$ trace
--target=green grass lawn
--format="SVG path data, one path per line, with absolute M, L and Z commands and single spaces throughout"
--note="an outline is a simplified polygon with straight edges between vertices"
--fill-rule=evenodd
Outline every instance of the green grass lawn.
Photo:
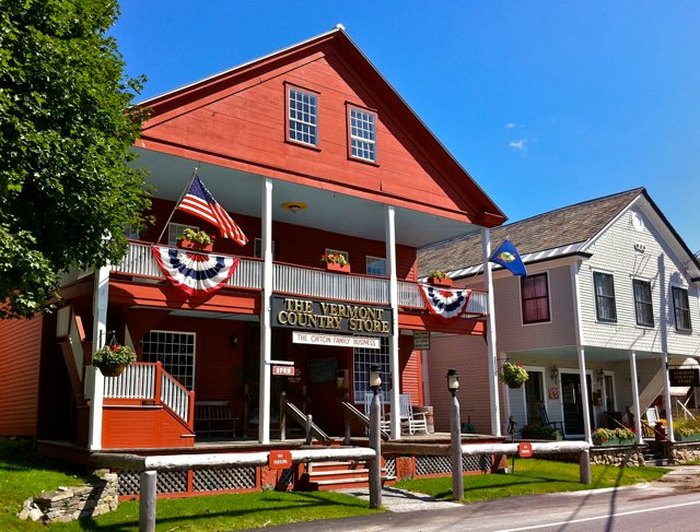
M 174 499 L 159 499 L 157 503 L 157 524 L 159 530 L 236 530 L 322 519 L 337 518 L 376 513 L 368 508 L 368 503 L 351 496 L 329 492 L 299 492 L 291 493 L 269 491 L 261 493 L 225 494 L 212 496 Z M 52 490 L 60 486 L 74 486 L 83 483 L 88 477 L 71 470 L 62 463 L 35 456 L 30 440 L 0 438 L 0 531 L 47 530 L 44 525 L 20 520 L 16 518 L 24 500 L 45 490 Z M 71 523 L 50 525 L 50 530 L 64 531 L 97 530 L 125 531 L 138 529 L 139 509 L 138 501 L 121 502 L 118 511 L 94 518 Z
M 620 468 L 611 466 L 592 465 L 592 485 L 580 484 L 579 464 L 535 459 L 516 459 L 514 472 L 510 474 L 477 474 L 464 476 L 464 502 L 473 502 L 522 495 L 622 486 L 657 480 L 666 473 L 668 469 L 649 467 Z M 430 478 L 401 481 L 397 483 L 397 487 L 417 492 L 425 493 L 439 498 L 450 499 L 452 495 L 452 478 Z

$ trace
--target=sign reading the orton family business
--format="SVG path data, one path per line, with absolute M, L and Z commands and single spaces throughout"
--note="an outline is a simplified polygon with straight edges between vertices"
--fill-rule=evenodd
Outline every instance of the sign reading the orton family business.
M 671 386 L 683 386 L 687 387 L 694 386 L 700 386 L 700 374 L 698 373 L 698 369 L 692 368 L 669 368 L 669 378 Z
M 336 332 L 382 336 L 388 336 L 391 332 L 391 312 L 389 308 L 328 301 L 321 301 L 295 297 L 272 296 L 272 326 L 322 332 Z
M 323 345 L 337 347 L 346 347 L 372 349 L 380 349 L 381 345 L 380 339 L 376 337 L 368 337 L 349 335 L 339 335 L 323 333 L 294 331 L 292 339 L 293 343 L 298 344 Z

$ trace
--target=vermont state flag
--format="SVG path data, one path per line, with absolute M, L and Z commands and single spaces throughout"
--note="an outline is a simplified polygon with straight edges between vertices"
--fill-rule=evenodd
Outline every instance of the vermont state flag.
M 516 248 L 508 239 L 505 239 L 492 254 L 488 261 L 498 264 L 507 269 L 514 275 L 519 276 L 526 277 L 527 275 L 526 269 Z

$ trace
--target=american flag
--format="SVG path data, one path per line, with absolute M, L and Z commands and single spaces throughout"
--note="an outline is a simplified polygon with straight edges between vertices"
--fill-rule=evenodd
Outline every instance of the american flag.
M 243 247 L 248 241 L 246 236 L 226 211 L 220 205 L 214 198 L 202 182 L 199 177 L 195 175 L 187 192 L 177 208 L 190 213 L 209 222 L 218 227 L 223 238 L 230 238 Z

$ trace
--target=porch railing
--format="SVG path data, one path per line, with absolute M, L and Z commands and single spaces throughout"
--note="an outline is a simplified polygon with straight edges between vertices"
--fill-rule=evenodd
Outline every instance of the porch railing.
M 273 291 L 304 296 L 362 302 L 372 304 L 389 305 L 389 282 L 387 278 L 364 275 L 332 273 L 320 269 L 280 263 L 274 263 L 273 277 L 274 281 Z M 111 270 L 120 273 L 153 278 L 165 279 L 151 252 L 151 244 L 132 241 L 124 258 L 117 264 L 112 265 Z M 261 289 L 263 262 L 258 259 L 240 257 L 238 267 L 226 285 L 234 288 Z M 417 282 L 399 281 L 399 306 L 410 308 L 425 309 L 425 303 L 422 299 Z M 473 290 L 467 309 L 466 316 L 479 316 L 486 315 L 486 291 Z
M 148 400 L 165 407 L 171 411 L 192 429 L 192 424 L 194 404 L 194 392 L 188 390 L 163 368 L 160 362 L 153 363 L 137 362 L 127 366 L 121 375 L 105 379 L 104 397 L 111 399 L 125 399 Z

